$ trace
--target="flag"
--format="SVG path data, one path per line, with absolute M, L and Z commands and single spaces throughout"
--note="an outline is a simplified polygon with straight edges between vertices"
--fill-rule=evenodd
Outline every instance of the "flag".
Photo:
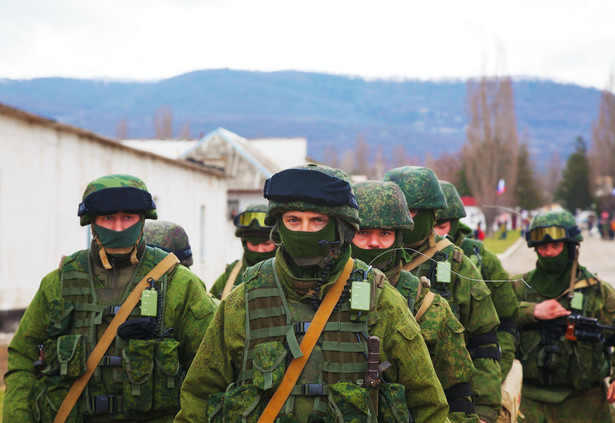
M 504 179 L 500 179 L 498 182 L 497 189 L 497 193 L 498 195 L 502 195 L 505 193 L 506 189 L 505 181 Z

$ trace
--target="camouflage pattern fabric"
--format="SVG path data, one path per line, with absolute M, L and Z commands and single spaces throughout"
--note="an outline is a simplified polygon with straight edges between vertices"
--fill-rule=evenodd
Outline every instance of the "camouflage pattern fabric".
M 39 422 L 34 402 L 29 402 L 30 393 L 39 381 L 32 364 L 39 359 L 37 345 L 47 343 L 50 339 L 49 330 L 51 312 L 55 309 L 60 317 L 66 313 L 67 309 L 62 301 L 60 271 L 54 270 L 43 278 L 39 289 L 27 309 L 9 346 L 8 371 L 4 379 L 6 386 L 3 422 Z M 164 305 L 163 318 L 164 327 L 173 328 L 173 336 L 179 345 L 167 345 L 160 351 L 152 353 L 166 355 L 174 351 L 178 354 L 179 361 L 184 369 L 189 367 L 215 311 L 215 305 L 207 295 L 203 282 L 185 266 L 177 266 L 168 273 L 168 283 Z M 94 277 L 93 284 L 99 304 L 115 305 L 126 294 L 126 287 L 135 271 L 136 264 L 105 271 L 97 260 L 98 254 L 94 251 L 83 251 L 76 254 L 89 254 L 94 265 L 92 272 Z M 114 421 L 142 421 L 171 422 L 178 406 L 176 402 L 174 411 L 159 412 L 154 408 L 122 420 L 114 416 Z M 180 382 L 175 377 L 178 370 L 176 362 L 174 365 L 156 367 L 153 371 L 154 378 L 152 383 L 161 384 L 164 377 L 164 386 Z M 133 381 L 146 383 L 145 390 L 151 381 L 151 360 L 146 369 L 142 369 L 135 359 L 135 365 L 141 373 L 132 377 Z M 103 379 L 107 390 L 122 396 L 122 386 L 113 385 L 111 380 Z M 68 389 L 58 384 L 58 389 L 65 389 L 58 393 L 55 398 L 60 404 Z M 103 415 L 97 418 L 91 417 L 85 421 L 108 421 L 112 415 Z M 150 254 L 162 250 L 145 249 L 143 244 L 139 254 Z M 79 372 L 79 368 L 71 365 L 69 360 L 66 368 L 67 372 Z M 112 355 L 121 354 L 121 350 L 117 350 L 114 341 L 109 350 Z M 53 416 L 43 416 L 40 421 L 45 423 L 53 421 Z M 78 351 L 78 342 L 67 340 L 66 346 L 75 345 Z M 158 405 L 165 400 L 163 396 L 153 398 Z M 148 258 L 140 255 L 140 263 L 148 262 Z M 46 355 L 46 361 L 53 362 L 51 355 Z M 61 330 L 62 322 L 60 318 L 57 330 Z M 54 393 L 48 393 L 46 398 L 53 398 Z M 99 339 L 104 330 L 98 330 Z M 157 361 L 161 362 L 162 357 L 158 354 Z M 158 374 L 159 369 L 165 374 Z M 88 269 L 83 269 L 85 275 Z
M 370 275 L 380 274 L 383 283 L 381 293 L 377 303 L 369 314 L 373 316 L 369 333 L 382 339 L 380 361 L 390 361 L 393 367 L 386 372 L 387 381 L 404 385 L 406 399 L 412 415 L 416 422 L 441 422 L 446 420 L 448 410 L 442 389 L 433 369 L 425 343 L 419 335 L 419 328 L 399 294 L 384 278 L 380 272 L 370 272 Z M 243 353 L 246 340 L 245 284 L 241 284 L 222 303 L 204 339 L 182 386 L 181 398 L 182 408 L 176 418 L 176 422 L 207 422 L 204 411 L 210 395 L 224 392 L 237 376 L 237 369 L 243 368 Z M 294 290 L 294 281 L 281 275 L 289 273 L 280 270 L 280 281 L 288 302 L 292 301 L 288 294 Z M 308 421 L 309 415 L 295 414 L 297 421 L 302 422 Z M 282 265 L 282 252 L 278 250 L 275 266 Z M 329 275 L 329 280 L 335 281 L 341 270 Z M 304 401 L 313 401 L 313 397 L 300 397 Z
M 209 291 L 212 296 L 218 299 L 220 299 L 225 286 L 232 271 L 235 266 L 239 260 L 235 260 L 227 265 L 224 272 L 218 277 Z M 245 258 L 242 258 L 242 266 L 235 280 L 233 287 L 237 287 L 239 285 L 243 282 L 243 274 L 246 268 L 248 267 L 245 261 Z
M 525 421 L 536 422 L 550 422 L 611 421 L 612 408 L 607 402 L 603 382 L 604 377 L 608 375 L 613 376 L 613 353 L 606 354 L 603 345 L 584 341 L 569 341 L 563 336 L 556 342 L 557 348 L 556 355 L 548 360 L 542 353 L 541 338 L 534 326 L 536 319 L 534 315 L 535 304 L 550 298 L 543 297 L 534 289 L 529 288 L 521 281 L 516 281 L 513 286 L 520 303 L 520 310 L 517 320 L 521 336 L 517 351 L 517 355 L 523 365 L 523 385 L 521 407 L 521 412 L 527 416 Z M 579 265 L 576 281 L 587 280 L 590 285 L 575 289 L 584 296 L 582 315 L 589 317 L 596 317 L 600 323 L 611 324 L 615 319 L 615 290 L 607 283 L 599 280 L 584 267 Z M 553 369 L 553 377 L 558 385 L 546 385 L 541 382 L 542 368 Z M 541 282 L 536 279 L 536 271 L 532 270 L 529 274 L 515 276 L 516 279 L 522 277 L 532 287 Z M 565 308 L 571 310 L 571 295 L 566 295 L 556 300 Z
M 447 202 L 436 175 L 431 169 L 417 166 L 406 166 L 388 170 L 383 177 L 384 181 L 391 181 L 400 186 L 406 198 L 407 203 L 410 209 L 435 209 L 435 210 L 447 208 Z
M 551 211 L 540 213 L 533 218 L 528 229 L 528 233 L 537 228 L 555 226 L 560 226 L 569 229 L 577 228 L 576 220 L 572 214 L 566 211 L 560 210 L 562 211 Z M 572 237 L 565 238 L 569 242 L 579 242 L 583 241 L 583 238 L 580 232 Z M 533 247 L 538 243 L 528 240 L 527 243 L 528 247 Z
M 446 199 L 447 205 L 447 209 L 441 209 L 436 211 L 436 221 L 439 222 L 449 220 L 464 218 L 466 215 L 465 209 L 462 201 L 454 185 L 449 182 L 440 180 L 439 182 Z
M 445 390 L 462 383 L 470 383 L 475 372 L 474 364 L 466 348 L 464 337 L 464 328 L 454 315 L 447 301 L 443 300 L 440 295 L 436 294 L 433 301 L 418 322 L 420 326 L 422 335 L 429 351 L 437 376 Z M 386 274 L 389 280 L 407 301 L 416 296 L 416 288 L 412 289 L 420 283 L 416 277 L 408 272 L 401 270 L 401 261 Z M 448 417 L 451 422 L 479 422 L 477 415 L 457 411 L 449 413 Z M 414 304 L 413 315 L 417 312 L 423 303 L 425 297 L 430 290 L 428 286 L 423 286 L 418 301 Z M 414 279 L 414 284 L 409 282 Z
M 113 175 L 109 175 L 98 178 L 88 184 L 84 192 L 82 200 L 83 201 L 91 194 L 109 188 L 120 188 L 124 187 L 131 188 L 136 188 L 145 192 L 149 192 L 144 182 L 135 176 L 122 174 L 117 174 Z M 155 208 L 144 210 L 143 213 L 146 219 L 157 219 L 157 213 Z M 89 214 L 85 214 L 80 217 L 80 221 L 81 227 L 91 223 L 93 216 Z
M 361 221 L 360 229 L 403 229 L 412 230 L 414 226 L 405 197 L 399 186 L 392 182 L 376 181 L 365 181 L 352 185 L 359 207 L 359 214 Z
M 190 244 L 188 236 L 183 227 L 175 223 L 166 221 L 149 221 L 145 223 L 144 230 L 145 239 L 148 245 L 163 247 L 163 249 L 173 252 L 182 252 L 190 248 Z M 180 261 L 189 268 L 193 263 L 193 259 L 191 251 L 189 256 Z M 181 256 L 176 253 L 179 258 Z
M 338 206 L 323 206 L 302 201 L 284 202 L 286 203 L 270 200 L 267 212 L 266 225 L 275 225 L 277 218 L 285 212 L 294 210 L 311 211 L 322 213 L 335 217 L 347 222 L 357 230 L 360 222 L 358 210 L 348 205 Z M 308 169 L 317 172 L 321 172 L 340 179 L 350 184 L 350 180 L 347 174 L 341 170 L 321 165 L 310 164 L 302 166 L 297 166 L 296 169 Z
M 466 343 L 472 336 L 496 331 L 500 323 L 488 289 L 482 279 L 479 271 L 469 258 L 465 257 L 462 250 L 458 246 L 451 245 L 441 251 L 446 255 L 446 261 L 451 265 L 451 282 L 446 284 L 446 295 L 437 288 L 435 278 L 431 281 L 433 290 L 439 293 L 445 299 L 453 303 L 452 310 L 465 329 Z M 472 389 L 475 396 L 476 410 L 481 419 L 492 423 L 497 419 L 501 405 L 501 371 L 499 362 L 489 358 L 479 358 L 473 360 L 476 371 L 472 381 Z M 425 276 L 429 278 L 432 261 L 428 260 L 410 272 L 417 277 Z M 410 253 L 412 260 L 420 255 L 430 248 L 429 238 L 419 247 Z M 434 234 L 436 242 L 442 239 Z M 486 344 L 487 348 L 495 344 Z

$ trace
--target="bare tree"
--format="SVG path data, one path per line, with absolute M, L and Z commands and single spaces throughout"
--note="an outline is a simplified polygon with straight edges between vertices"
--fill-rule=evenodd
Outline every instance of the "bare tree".
M 392 149 L 391 168 L 395 168 L 405 166 L 410 163 L 410 159 L 407 154 L 404 146 L 400 144 L 399 145 L 395 145 Z
M 180 135 L 180 139 L 191 139 L 191 131 L 190 124 L 189 120 L 186 120 L 182 128 Z
M 371 171 L 369 176 L 371 178 L 369 179 L 380 180 L 383 178 L 384 174 L 387 169 L 387 161 L 384 155 L 383 149 L 380 144 L 376 149 L 376 151 L 372 165 Z
M 440 154 L 436 160 L 435 160 L 432 168 L 440 180 L 445 180 L 450 182 L 456 186 L 459 186 L 460 182 L 460 175 L 462 168 L 461 152 L 454 153 L 450 154 L 445 152 Z
M 339 159 L 338 158 L 338 152 L 337 148 L 333 145 L 329 144 L 325 147 L 323 155 L 323 162 L 324 164 L 334 168 L 337 168 Z
M 339 164 L 339 168 L 343 170 L 349 174 L 352 174 L 354 170 L 355 166 L 355 155 L 353 151 L 349 149 L 348 149 L 346 150 L 345 150 L 341 157 Z
M 354 155 L 355 161 L 355 165 L 353 171 L 354 174 L 369 175 L 370 171 L 370 149 L 368 144 L 365 140 L 362 135 L 359 135 L 355 142 Z
M 462 157 L 468 185 L 474 196 L 477 203 L 485 214 L 488 232 L 492 231 L 492 224 L 499 211 L 493 206 L 510 204 L 515 185 L 518 148 L 518 139 L 515 114 L 512 81 L 510 77 L 483 77 L 478 81 L 469 80 L 467 93 L 469 121 L 467 132 L 467 139 L 462 151 Z M 501 178 L 506 182 L 506 191 L 503 195 L 499 195 L 497 190 L 498 182 Z
M 156 110 L 154 118 L 155 128 L 155 139 L 173 139 L 172 122 L 172 109 L 168 106 L 161 106 Z
M 122 118 L 119 122 L 116 128 L 116 138 L 119 139 L 127 139 L 128 137 L 128 125 L 127 120 L 126 118 Z
M 606 187 L 599 187 L 599 182 L 610 179 L 611 185 L 615 179 L 615 95 L 612 93 L 615 88 L 615 73 L 610 76 L 609 88 L 602 91 L 599 109 L 599 113 L 597 121 L 593 123 L 592 132 L 592 144 L 589 155 L 592 185 L 593 189 Z
M 554 197 L 556 190 L 562 179 L 563 161 L 559 152 L 556 149 L 552 154 L 548 166 L 540 184 L 544 195 L 545 202 L 550 203 L 554 202 Z

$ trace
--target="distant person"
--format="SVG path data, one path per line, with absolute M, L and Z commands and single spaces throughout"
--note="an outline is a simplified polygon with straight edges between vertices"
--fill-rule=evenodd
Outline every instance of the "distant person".
M 167 252 L 172 252 L 180 261 L 182 265 L 189 267 L 193 265 L 193 259 L 191 247 L 189 242 L 189 238 L 183 227 L 175 223 L 166 221 L 153 221 L 146 222 L 144 232 L 146 242 L 148 246 L 159 248 Z
M 572 214 L 565 211 L 551 211 L 536 215 L 530 225 L 526 238 L 528 247 L 535 249 L 537 256 L 536 268 L 523 275 L 518 275 L 514 287 L 521 306 L 517 321 L 521 333 L 516 353 L 523 365 L 523 379 L 521 411 L 527 423 L 550 423 L 613 422 L 613 410 L 609 403 L 615 403 L 615 385 L 613 375 L 612 331 L 596 330 L 592 336 L 590 327 L 583 327 L 576 319 L 596 319 L 599 324 L 612 325 L 615 318 L 615 290 L 578 263 L 579 249 L 583 238 Z M 604 383 L 606 376 L 610 376 L 608 390 Z
M 59 267 L 44 277 L 8 348 L 8 370 L 4 379 L 6 386 L 3 414 L 3 422 L 53 422 L 57 414 L 68 416 L 68 422 L 131 422 L 142 421 L 171 422 L 179 409 L 179 393 L 184 373 L 190 365 L 216 309 L 199 278 L 166 252 L 146 246 L 143 235 L 145 219 L 157 219 L 156 206 L 143 181 L 131 175 L 109 175 L 94 180 L 86 188 L 78 212 L 81 226 L 91 225 L 92 238 L 91 247 L 63 258 Z
M 242 258 L 234 261 L 227 265 L 224 273 L 218 277 L 210 291 L 213 296 L 219 299 L 224 299 L 229 292 L 243 282 L 243 274 L 247 267 L 252 266 L 262 261 L 275 256 L 277 247 L 275 243 L 279 240 L 276 229 L 272 232 L 273 227 L 265 224 L 265 220 L 267 209 L 267 204 L 252 204 L 247 206 L 243 212 L 236 215 L 234 219 L 234 225 L 236 226 L 235 235 L 240 238 L 243 249 L 243 254 Z
M 481 227 L 481 223 L 479 222 L 475 231 L 475 239 L 482 241 L 485 239 L 485 234 Z

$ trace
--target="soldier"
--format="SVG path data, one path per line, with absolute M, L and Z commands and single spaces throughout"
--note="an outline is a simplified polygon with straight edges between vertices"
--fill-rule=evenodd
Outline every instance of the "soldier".
M 193 262 L 192 252 L 188 236 L 183 227 L 172 222 L 164 221 L 153 221 L 145 223 L 144 235 L 148 246 L 155 247 L 167 252 L 172 252 L 179 259 L 181 264 L 187 267 L 192 266 Z
M 449 419 L 453 422 L 478 422 L 470 382 L 475 370 L 464 341 L 463 328 L 452 312 L 448 303 L 429 290 L 429 282 L 425 277 L 421 280 L 409 272 L 402 270 L 402 264 L 408 260 L 402 246 L 403 230 L 412 230 L 414 225 L 403 192 L 394 182 L 366 181 L 352 185 L 359 207 L 360 227 L 353 240 L 351 255 L 383 271 L 389 281 L 401 293 L 420 326 L 422 335 L 426 343 L 437 375 L 442 385 L 449 404 Z
M 504 381 L 512 366 L 515 354 L 517 334 L 516 318 L 519 308 L 519 302 L 516 297 L 509 275 L 496 255 L 486 249 L 481 241 L 472 239 L 473 233 L 472 229 L 462 223 L 459 219 L 466 216 L 464 205 L 454 185 L 445 181 L 440 181 L 441 188 L 445 196 L 448 208 L 436 210 L 436 221 L 435 232 L 442 237 L 448 236 L 479 269 L 483 278 L 491 292 L 491 298 L 499 317 L 500 323 L 497 334 L 501 353 L 500 365 L 502 374 L 501 380 Z
M 599 323 L 612 325 L 615 317 L 615 292 L 609 284 L 602 281 L 578 263 L 579 244 L 583 239 L 572 214 L 565 211 L 550 211 L 535 216 L 531 222 L 526 237 L 528 247 L 534 247 L 537 254 L 536 268 L 523 276 L 524 281 L 515 281 L 514 288 L 520 303 L 520 310 L 517 320 L 520 332 L 520 342 L 516 352 L 523 365 L 523 382 L 521 408 L 527 422 L 556 422 L 560 423 L 585 422 L 613 422 L 612 410 L 609 404 L 615 402 L 615 386 L 613 382 L 612 349 L 613 331 L 596 331 L 595 325 L 590 325 L 581 331 L 582 321 L 575 322 L 574 318 L 596 318 Z M 607 392 L 603 382 L 605 377 L 611 375 L 610 385 Z M 608 344 L 603 344 L 605 334 L 610 337 Z
M 460 248 L 455 246 L 451 242 L 436 235 L 434 231 L 436 209 L 446 208 L 446 202 L 434 171 L 423 167 L 408 166 L 390 170 L 385 175 L 384 179 L 398 184 L 406 197 L 410 212 L 415 224 L 413 231 L 404 230 L 403 239 L 404 247 L 411 251 L 411 260 L 402 267 L 418 277 L 425 276 L 431 281 L 431 288 L 448 301 L 455 315 L 464 327 L 466 336 L 466 346 L 473 360 L 476 372 L 472 380 L 472 388 L 475 400 L 477 413 L 482 421 L 493 422 L 498 417 L 501 404 L 499 352 L 496 332 L 499 322 L 489 291 L 473 263 L 465 256 Z
M 92 238 L 91 247 L 63 258 L 60 267 L 43 278 L 41 285 L 27 309 L 9 346 L 8 371 L 5 377 L 6 390 L 3 417 L 4 422 L 63 422 L 64 418 L 54 417 L 65 412 L 70 422 L 133 421 L 167 422 L 172 420 L 179 408 L 179 390 L 183 377 L 214 314 L 214 307 L 198 277 L 183 266 L 175 266 L 176 258 L 159 249 L 146 247 L 143 237 L 144 219 L 157 219 L 155 204 L 144 183 L 136 177 L 127 175 L 110 175 L 96 179 L 87 186 L 78 213 L 82 227 L 91 224 Z M 129 313 L 131 318 L 117 328 Z M 133 307 L 140 299 L 141 307 Z
M 243 273 L 247 267 L 255 265 L 259 262 L 275 256 L 277 237 L 277 233 L 272 233 L 272 227 L 265 224 L 265 219 L 267 208 L 266 204 L 251 204 L 246 207 L 246 209 L 235 217 L 234 222 L 236 227 L 235 235 L 241 239 L 244 252 L 243 256 L 240 260 L 236 260 L 226 266 L 225 272 L 219 276 L 210 290 L 210 293 L 217 298 L 222 299 L 235 287 L 243 282 Z
M 221 304 L 182 386 L 181 409 L 176 422 L 217 421 L 251 421 L 270 422 L 279 417 L 281 421 L 296 422 L 338 421 L 387 422 L 410 420 L 408 409 L 417 422 L 445 422 L 448 409 L 443 391 L 436 376 L 418 326 L 401 297 L 380 272 L 369 268 L 365 263 L 350 258 L 350 244 L 359 223 L 357 206 L 347 175 L 339 170 L 317 165 L 308 165 L 278 172 L 266 181 L 263 195 L 270 200 L 265 224 L 278 226 L 281 244 L 274 257 L 247 269 L 242 283 Z

